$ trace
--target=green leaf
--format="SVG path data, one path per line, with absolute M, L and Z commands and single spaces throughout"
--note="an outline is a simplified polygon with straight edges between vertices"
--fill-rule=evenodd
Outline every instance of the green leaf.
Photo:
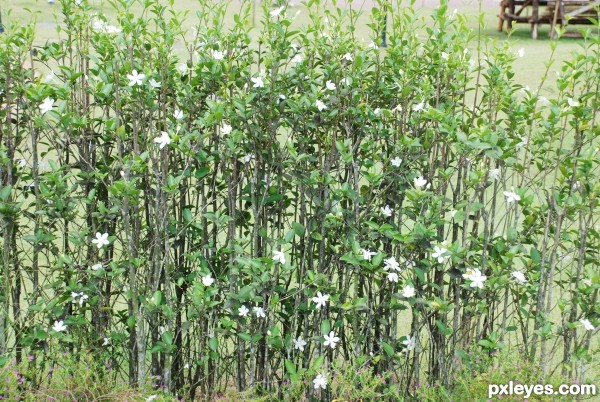
M 331 330 L 331 324 L 329 319 L 325 319 L 327 320 L 323 320 L 321 324 L 321 334 L 326 335 L 324 334 L 329 334 L 329 333 Z
M 292 361 L 288 359 L 286 359 L 285 362 L 285 366 L 288 373 L 288 374 L 292 375 L 296 375 L 296 367 Z

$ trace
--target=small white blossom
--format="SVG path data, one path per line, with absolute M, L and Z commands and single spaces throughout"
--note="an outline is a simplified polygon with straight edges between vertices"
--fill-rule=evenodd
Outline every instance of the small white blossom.
M 275 250 L 274 252 L 273 250 L 273 260 L 278 262 L 282 264 L 285 264 L 286 260 L 285 257 L 284 252 Z
M 522 58 L 523 57 L 525 56 L 525 52 L 524 48 L 520 48 L 517 52 L 518 57 Z
M 323 111 L 323 110 L 327 109 L 327 107 L 325 103 L 319 100 L 316 100 L 315 104 L 317 108 L 319 111 Z
M 221 51 L 216 50 L 212 50 L 211 53 L 213 58 L 218 61 L 224 59 L 225 53 Z
M 174 111 L 173 116 L 176 120 L 180 120 L 184 118 L 184 112 L 178 109 Z
M 111 338 L 109 337 L 104 337 L 103 340 L 102 346 L 106 346 L 110 344 L 110 342 Z
M 98 264 L 96 264 L 91 267 L 91 268 L 93 271 L 97 271 L 103 268 L 102 264 L 100 263 Z
M 226 123 L 224 123 L 220 128 L 221 133 L 225 135 L 227 135 L 231 133 L 232 131 L 232 126 Z
M 336 89 L 336 85 L 330 80 L 329 79 L 326 83 L 326 89 L 332 91 L 334 91 Z
M 581 319 L 580 322 L 584 327 L 587 331 L 591 331 L 595 330 L 595 328 L 588 319 Z
M 483 275 L 479 269 L 474 269 L 476 270 L 469 269 L 466 273 L 462 275 L 463 277 L 464 278 L 471 281 L 470 287 L 476 287 L 482 289 L 483 289 L 483 283 L 487 278 L 487 276 Z
M 297 349 L 301 351 L 304 351 L 304 347 L 308 344 L 307 343 L 301 336 L 298 336 L 298 338 L 292 340 L 294 345 L 294 349 Z
M 102 248 L 104 245 L 108 245 L 109 244 L 108 237 L 108 233 L 100 234 L 102 233 L 97 232 L 96 235 L 96 239 L 92 240 L 92 243 L 97 245 L 98 249 Z
M 204 286 L 210 286 L 214 283 L 215 279 L 213 278 L 212 277 L 210 273 L 207 275 L 202 277 L 202 282 Z
M 336 347 L 336 343 L 338 343 L 340 339 L 339 337 L 335 336 L 335 335 L 334 331 L 330 331 L 329 335 L 324 335 L 325 340 L 324 345 L 325 346 L 330 346 L 332 350 L 333 349 Z
M 244 305 L 243 305 L 239 308 L 238 309 L 238 315 L 244 317 L 249 313 L 249 309 Z
M 580 104 L 579 102 L 572 99 L 573 98 L 568 98 L 567 102 L 570 107 L 576 107 L 580 106 Z
M 154 78 L 151 78 L 148 82 L 152 88 L 160 88 L 161 86 L 161 82 L 157 82 Z
M 278 8 L 273 10 L 270 12 L 270 16 L 273 18 L 279 16 L 285 8 L 286 7 L 282 6 Z
M 266 316 L 264 309 L 261 307 L 253 307 L 254 314 L 255 314 L 257 318 L 265 318 Z
M 264 87 L 264 83 L 262 79 L 263 78 L 259 76 L 257 77 L 250 78 L 253 83 L 253 87 L 256 88 L 260 88 Z
M 435 246 L 434 249 L 434 253 L 432 253 L 432 258 L 437 259 L 438 263 L 443 263 L 445 259 L 449 258 L 448 256 L 444 256 L 444 255 L 448 250 L 445 248 L 437 246 Z
M 500 178 L 501 170 L 499 169 L 490 169 L 489 173 L 491 177 L 495 180 L 498 180 Z
M 393 209 L 388 206 L 390 205 L 386 205 L 386 206 L 381 208 L 381 211 L 384 216 L 388 217 L 392 216 Z
M 416 293 L 414 287 L 408 285 L 404 287 L 402 291 L 402 296 L 406 298 L 414 297 Z
M 188 69 L 187 63 L 183 62 L 177 66 L 177 69 L 182 75 L 187 73 Z
M 319 291 L 318 293 L 317 291 L 317 296 L 313 297 L 312 300 L 315 304 L 316 302 L 316 308 L 320 308 L 324 306 L 325 306 L 328 301 L 330 296 L 328 295 L 324 295 Z
M 401 342 L 406 346 L 406 350 L 409 351 L 414 349 L 416 345 L 416 338 L 409 336 L 411 335 L 406 335 L 406 339 L 403 341 Z
M 162 149 L 167 145 L 170 144 L 171 140 L 168 133 L 164 131 L 161 131 L 161 136 L 158 137 L 154 139 L 154 142 L 158 144 L 159 144 L 159 148 Z
M 55 102 L 54 99 L 47 97 L 43 102 L 43 103 L 39 105 L 39 108 L 42 114 L 42 115 L 46 113 L 51 110 L 52 110 L 54 102 Z
M 140 74 L 136 71 L 138 70 L 133 70 L 131 74 L 127 74 L 127 78 L 129 79 L 129 86 L 142 85 L 143 83 L 143 79 L 145 78 L 145 74 Z
M 388 281 L 397 283 L 398 282 L 399 278 L 398 274 L 395 272 L 389 272 L 387 276 Z
M 367 249 L 362 249 L 363 259 L 369 261 L 371 261 L 372 256 L 373 256 L 377 254 L 377 252 L 373 252 Z
M 55 321 L 52 328 L 54 331 L 59 332 L 65 331 L 67 327 L 62 320 L 58 321 Z
M 506 198 L 506 202 L 510 204 L 511 203 L 515 201 L 520 201 L 521 199 L 519 195 L 513 192 L 504 191 L 503 193 Z
M 427 185 L 427 180 L 421 176 L 419 177 L 414 179 L 414 184 L 417 189 L 421 189 L 423 187 Z
M 291 60 L 296 64 L 298 64 L 302 62 L 303 60 L 302 56 L 299 54 L 298 54 Z
M 314 387 L 314 389 L 320 389 L 318 388 L 326 389 L 327 385 L 327 380 L 324 375 L 320 374 L 319 373 L 313 381 Z
M 246 164 L 250 162 L 256 156 L 253 154 L 247 154 L 241 158 L 242 163 Z
M 402 159 L 398 157 L 395 157 L 395 158 L 391 160 L 391 165 L 395 167 L 399 167 L 401 165 L 402 161 Z
M 416 112 L 423 110 L 425 107 L 425 102 L 420 102 L 420 103 L 413 105 L 412 108 L 413 111 Z
M 518 283 L 522 284 L 526 284 L 527 282 L 527 281 L 524 274 L 520 271 L 517 270 L 512 272 L 512 276 L 515 278 Z
M 347 53 L 341 58 L 346 61 L 351 62 L 353 61 L 353 56 L 349 53 Z
M 393 256 L 385 260 L 384 261 L 384 270 L 388 271 L 388 270 L 392 269 L 390 270 L 400 271 L 401 269 L 399 264 L 395 258 Z

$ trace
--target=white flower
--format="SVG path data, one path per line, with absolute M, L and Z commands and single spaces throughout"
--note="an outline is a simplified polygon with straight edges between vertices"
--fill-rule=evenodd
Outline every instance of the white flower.
M 412 286 L 408 285 L 404 287 L 402 291 L 402 296 L 406 298 L 414 297 L 416 293 L 415 290 Z
M 527 281 L 524 274 L 520 271 L 514 271 L 513 270 L 512 275 L 520 284 L 526 284 L 527 282 Z
M 381 109 L 380 108 L 376 108 L 373 112 L 376 116 L 380 114 L 381 113 Z
M 520 201 L 521 199 L 519 195 L 513 192 L 504 191 L 503 193 L 506 198 L 506 202 L 509 203 L 511 203 L 515 201 Z
M 202 277 L 202 282 L 204 286 L 210 286 L 214 283 L 215 279 L 213 278 L 212 277 L 210 273 L 207 275 Z
M 336 89 L 336 85 L 330 80 L 329 79 L 326 83 L 326 89 L 332 91 L 334 91 Z
M 82 292 L 81 294 L 80 292 L 80 297 L 78 302 L 81 307 L 83 304 L 89 297 L 90 296 L 86 295 Z
M 231 133 L 232 131 L 232 126 L 226 123 L 221 126 L 220 130 L 222 134 L 227 135 Z
M 498 180 L 500 177 L 501 172 L 500 169 L 490 169 L 489 173 L 491 177 L 495 180 Z
M 400 266 L 396 259 L 393 256 L 385 260 L 384 261 L 384 270 L 386 270 L 386 271 L 391 269 L 393 270 L 400 271 Z
M 294 349 L 297 349 L 301 351 L 304 351 L 304 348 L 307 344 L 300 335 L 298 338 L 292 340 L 294 344 Z
M 483 283 L 487 278 L 487 276 L 483 275 L 482 274 L 480 270 L 478 269 L 473 270 L 469 269 L 464 275 L 463 273 L 463 277 L 471 281 L 470 287 L 476 287 L 482 289 L 483 289 Z
M 257 318 L 265 318 L 266 316 L 264 309 L 261 307 L 253 307 L 254 314 L 255 314 Z
M 255 78 L 254 77 L 250 80 L 254 83 L 253 87 L 256 88 L 260 88 L 264 87 L 264 83 L 262 79 L 263 78 L 259 76 Z
M 238 315 L 244 317 L 249 313 L 249 309 L 244 305 L 243 305 L 239 308 L 238 309 Z
M 314 387 L 314 389 L 320 389 L 318 388 L 326 389 L 327 385 L 327 380 L 324 375 L 320 374 L 319 373 L 313 381 Z
M 587 331 L 591 331 L 595 330 L 595 328 L 588 319 L 581 319 L 580 322 L 584 327 Z
M 102 346 L 106 346 L 110 344 L 110 342 L 111 338 L 109 337 L 105 337 L 103 338 L 103 342 Z
M 293 62 L 297 64 L 301 63 L 303 60 L 302 56 L 299 54 L 298 54 L 292 59 L 292 63 Z
M 414 179 L 414 184 L 417 189 L 421 189 L 423 187 L 427 184 L 427 180 L 421 176 L 419 177 Z
M 573 98 L 568 98 L 568 100 L 567 101 L 570 107 L 576 107 L 580 106 L 580 104 L 579 102 L 572 99 Z
M 213 58 L 218 61 L 219 60 L 223 60 L 225 55 L 224 52 L 216 50 L 212 50 L 212 52 L 211 53 Z
M 391 160 L 391 165 L 395 167 L 399 167 L 401 165 L 402 161 L 402 159 L 398 157 L 395 157 L 395 158 Z
M 448 256 L 446 256 L 442 255 L 448 251 L 446 248 L 435 246 L 434 249 L 434 253 L 432 253 L 432 258 L 437 259 L 438 263 L 443 263 L 446 258 L 447 260 Z
M 519 57 L 521 58 L 525 56 L 525 52 L 524 48 L 521 48 L 516 52 L 518 56 Z
M 348 77 L 346 77 L 339 82 L 343 85 L 351 85 L 352 83 L 352 79 Z
M 387 277 L 388 279 L 388 281 L 397 283 L 399 279 L 398 274 L 395 272 L 390 272 Z
M 161 131 L 161 136 L 158 137 L 154 139 L 154 142 L 158 144 L 159 144 L 159 148 L 162 149 L 167 145 L 170 144 L 171 140 L 168 133 L 164 131 Z
M 538 98 L 538 102 L 542 107 L 546 107 L 551 105 L 551 102 L 545 97 L 542 96 Z
M 353 57 L 350 53 L 346 53 L 342 58 L 342 60 L 349 61 L 347 62 L 351 62 L 353 61 Z
M 129 86 L 140 85 L 142 85 L 145 74 L 140 74 L 136 71 L 138 70 L 134 70 L 133 69 L 132 74 L 127 74 L 127 78 L 129 79 Z
M 158 395 L 153 395 L 149 396 L 146 400 L 146 402 L 149 402 L 153 401 L 158 398 Z
M 330 346 L 333 350 L 336 346 L 336 343 L 339 342 L 340 338 L 336 336 L 335 335 L 334 331 L 330 331 L 329 336 L 328 335 L 324 335 L 325 340 L 324 345 L 325 346 Z
M 246 164 L 250 162 L 255 157 L 254 154 L 247 154 L 241 158 L 242 163 Z
M 378 47 L 376 43 L 372 41 L 371 41 L 367 47 L 373 49 L 378 49 Z
M 177 70 L 182 74 L 186 74 L 188 70 L 188 68 L 187 63 L 183 62 L 177 66 Z
M 65 330 L 66 330 L 67 327 L 62 320 L 58 321 L 55 321 L 53 326 L 52 329 L 57 332 L 61 332 Z
M 324 102 L 320 101 L 321 100 L 316 100 L 315 104 L 316 106 L 319 111 L 323 111 L 323 110 L 327 109 L 327 107 Z
M 40 111 L 41 111 L 42 115 L 46 113 L 51 110 L 52 110 L 54 102 L 55 102 L 54 99 L 47 97 L 39 107 Z
M 445 52 L 442 52 L 441 54 L 441 58 L 445 60 L 448 60 L 449 58 L 449 54 Z
M 364 260 L 371 261 L 372 256 L 376 255 L 377 253 L 378 252 L 373 252 L 367 249 L 362 249 L 363 257 Z
M 109 244 L 108 237 L 108 233 L 100 234 L 102 233 L 97 232 L 96 235 L 96 239 L 92 240 L 92 243 L 96 244 L 98 248 L 99 249 L 103 247 L 104 245 L 108 245 Z
M 324 295 L 319 291 L 318 293 L 317 291 L 317 296 L 313 297 L 312 300 L 316 305 L 317 308 L 322 308 L 320 307 L 325 306 L 330 296 L 328 295 Z
M 115 34 L 121 32 L 121 29 L 115 26 L 109 25 L 105 25 L 104 30 L 107 34 Z
M 154 78 L 151 78 L 148 82 L 152 88 L 160 88 L 161 86 L 161 82 L 157 82 Z
M 412 106 L 412 110 L 416 112 L 419 111 L 423 110 L 425 106 L 425 102 L 421 102 Z
M 387 206 L 381 208 L 381 212 L 384 216 L 388 217 L 392 216 L 393 209 L 390 208 L 389 205 L 385 205 Z
M 278 8 L 274 10 L 273 9 L 270 13 L 270 16 L 274 18 L 281 14 L 281 13 L 285 8 L 286 7 L 282 6 Z
M 176 120 L 180 120 L 184 118 L 184 115 L 182 111 L 177 109 L 177 110 L 174 111 L 173 116 Z
M 415 348 L 416 344 L 416 338 L 409 336 L 411 335 L 406 335 L 406 339 L 401 343 L 404 344 L 406 346 L 406 350 L 409 351 Z
M 273 257 L 272 257 L 274 261 L 277 261 L 282 264 L 285 264 L 286 261 L 284 253 L 281 251 L 277 251 L 276 249 L 273 253 Z
M 91 268 L 93 271 L 97 271 L 103 268 L 102 264 L 100 263 L 98 264 L 96 264 L 91 267 Z

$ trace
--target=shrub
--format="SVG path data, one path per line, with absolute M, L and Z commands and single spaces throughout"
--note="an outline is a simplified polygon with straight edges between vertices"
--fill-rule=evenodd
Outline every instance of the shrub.
M 369 398 L 369 385 L 380 395 L 412 395 L 421 383 L 452 387 L 461 351 L 475 345 L 489 355 L 514 344 L 548 376 L 555 368 L 582 383 L 596 354 L 591 342 L 598 322 L 598 125 L 598 36 L 586 35 L 581 51 L 559 69 L 556 96 L 547 99 L 513 81 L 516 55 L 509 42 L 495 43 L 473 35 L 462 16 L 448 12 L 445 0 L 425 24 L 412 7 L 387 7 L 389 46 L 378 48 L 386 2 L 371 10 L 368 41 L 360 42 L 355 30 L 359 16 L 353 9 L 328 9 L 318 1 L 308 2 L 308 24 L 296 22 L 290 9 L 264 6 L 258 30 L 252 30 L 250 2 L 235 10 L 225 3 L 201 2 L 192 32 L 183 31 L 183 16 L 155 1 L 111 1 L 115 18 L 97 15 L 86 1 L 63 0 L 59 37 L 38 46 L 32 25 L 12 26 L 0 37 L 0 126 L 2 257 L 0 353 L 20 365 L 30 353 L 40 362 L 29 369 L 33 388 L 40 389 L 50 368 L 60 364 L 62 352 L 74 356 L 91 355 L 98 366 L 111 365 L 113 381 L 206 399 L 249 388 L 276 395 L 284 382 L 308 381 L 304 386 L 283 389 L 301 398 Z M 362 361 L 365 372 L 353 374 L 341 362 Z

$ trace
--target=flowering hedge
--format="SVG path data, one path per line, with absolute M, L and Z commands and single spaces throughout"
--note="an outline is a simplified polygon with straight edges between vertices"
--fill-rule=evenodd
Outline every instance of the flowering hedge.
M 299 385 L 306 397 L 333 398 L 334 364 L 343 359 L 388 376 L 386 395 L 405 395 L 424 383 L 452 385 L 454 375 L 468 360 L 472 345 L 490 354 L 508 346 L 518 348 L 531 360 L 539 361 L 544 375 L 560 365 L 562 371 L 585 382 L 588 364 L 597 358 L 592 345 L 598 321 L 598 193 L 598 37 L 587 36 L 579 53 L 559 69 L 556 96 L 549 99 L 514 82 L 512 62 L 523 52 L 512 50 L 508 42 L 490 44 L 467 29 L 464 17 L 448 11 L 444 1 L 423 29 L 412 7 L 387 7 L 388 48 L 378 48 L 384 14 L 377 7 L 371 11 L 370 40 L 355 37 L 356 12 L 326 8 L 318 1 L 310 1 L 308 25 L 297 24 L 294 9 L 264 7 L 259 27 L 252 30 L 250 2 L 237 9 L 202 1 L 193 32 L 182 32 L 182 16 L 154 1 L 134 2 L 143 9 L 140 16 L 128 11 L 131 1 L 114 1 L 115 20 L 94 13 L 86 1 L 63 0 L 59 39 L 36 46 L 33 26 L 8 26 L 0 45 L 0 217 L 2 225 L 2 294 L 0 354 L 20 362 L 29 355 L 30 386 L 40 385 L 65 353 L 90 355 L 110 368 L 107 375 L 140 387 L 161 386 L 180 395 L 211 397 L 230 387 L 278 390 L 283 382 Z

